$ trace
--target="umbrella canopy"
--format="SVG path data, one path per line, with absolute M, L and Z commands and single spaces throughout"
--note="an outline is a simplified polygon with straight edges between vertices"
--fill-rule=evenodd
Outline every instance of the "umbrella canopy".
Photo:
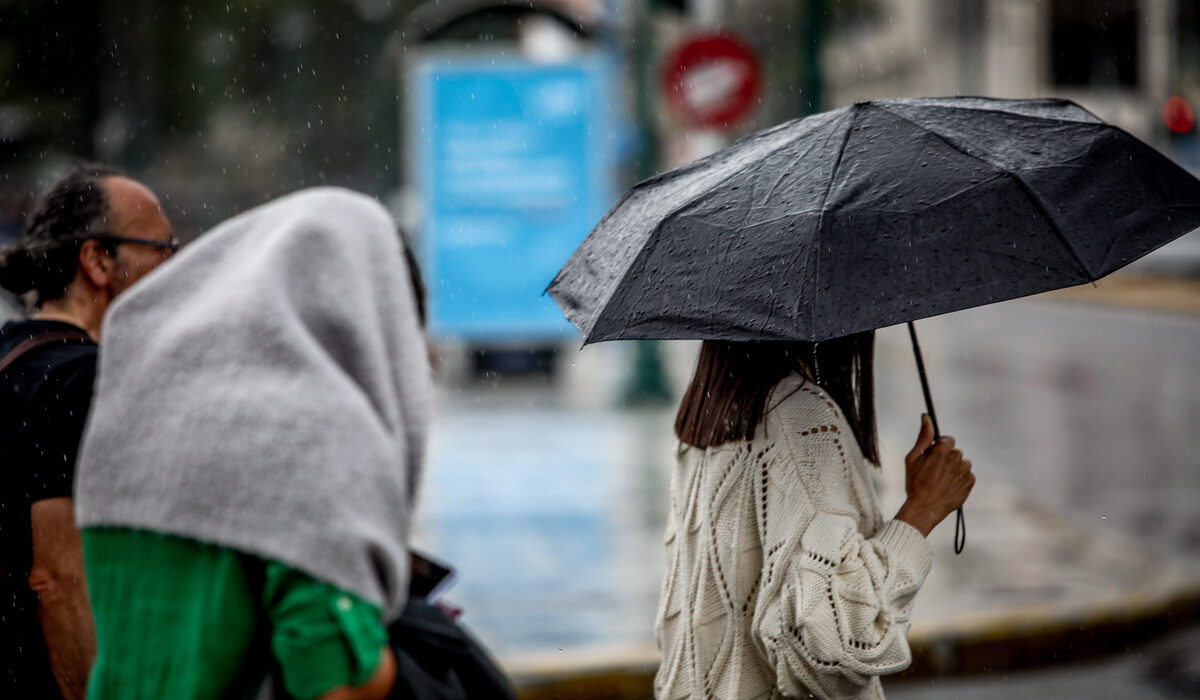
M 745 138 L 716 154 L 635 185 L 592 231 L 547 288 L 587 342 L 617 339 L 822 340 L 1095 280 L 1200 226 L 1200 181 L 1139 140 L 1067 100 L 929 99 L 870 101 L 784 124 Z

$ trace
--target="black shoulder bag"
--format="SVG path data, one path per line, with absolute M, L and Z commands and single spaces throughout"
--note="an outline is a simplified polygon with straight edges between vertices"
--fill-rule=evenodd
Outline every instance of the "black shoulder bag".
M 516 694 L 511 684 L 480 643 L 465 630 L 445 609 L 427 600 L 427 596 L 449 575 L 450 570 L 416 553 L 412 553 L 412 573 L 409 599 L 400 617 L 388 627 L 389 640 L 397 661 L 397 681 L 389 697 L 395 700 L 452 700 L 475 699 L 516 700 Z

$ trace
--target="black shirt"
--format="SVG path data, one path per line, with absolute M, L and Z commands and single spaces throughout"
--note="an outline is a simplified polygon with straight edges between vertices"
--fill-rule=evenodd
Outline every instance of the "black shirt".
M 0 579 L 0 697 L 59 698 L 57 686 L 50 671 L 35 598 L 28 586 L 31 561 L 30 505 L 39 500 L 72 495 L 75 462 L 93 392 L 96 370 L 96 344 L 50 344 L 28 352 L 0 374 L 0 567 L 4 567 Z M 29 320 L 9 322 L 0 328 L 0 358 L 6 356 L 15 346 L 33 335 L 52 330 L 79 330 L 70 324 L 54 321 Z

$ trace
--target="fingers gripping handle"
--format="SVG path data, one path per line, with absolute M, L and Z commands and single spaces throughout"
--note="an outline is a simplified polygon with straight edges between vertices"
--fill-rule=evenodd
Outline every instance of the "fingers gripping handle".
M 912 344 L 915 360 L 920 379 L 926 407 L 934 429 L 934 440 L 938 440 L 941 436 L 929 386 L 926 372 L 914 325 L 910 320 L 907 324 Z M 965 547 L 966 537 L 966 528 L 963 507 L 958 507 L 956 517 L 954 548 L 956 554 L 961 554 Z

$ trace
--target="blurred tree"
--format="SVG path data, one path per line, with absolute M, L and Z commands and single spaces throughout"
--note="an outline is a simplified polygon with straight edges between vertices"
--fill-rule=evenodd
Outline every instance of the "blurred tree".
M 102 49 L 99 4 L 85 0 L 7 0 L 0 3 L 0 113 L 0 157 L 5 163 L 43 158 L 58 150 L 66 149 L 90 158 L 94 150 L 92 134 L 100 110 L 99 59 Z
M 44 170 L 67 158 L 100 158 L 145 177 L 171 202 L 172 213 L 194 232 L 244 207 L 298 187 L 322 183 L 346 185 L 384 197 L 399 186 L 400 111 L 403 106 L 399 58 L 401 18 L 418 3 L 400 0 L 250 0 L 241 3 L 207 0 L 164 3 L 153 0 L 0 0 L 0 167 L 6 180 L 28 189 Z

